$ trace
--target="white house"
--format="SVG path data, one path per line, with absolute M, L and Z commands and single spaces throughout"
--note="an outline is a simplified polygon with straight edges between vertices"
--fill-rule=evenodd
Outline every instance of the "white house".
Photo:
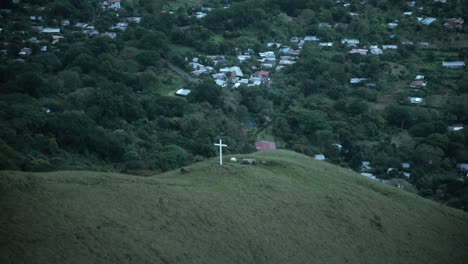
M 358 84 L 360 83 L 369 80 L 366 78 L 351 78 L 350 81 L 351 84 Z
M 465 66 L 465 62 L 463 61 L 455 61 L 447 62 L 449 61 L 444 61 L 443 63 L 442 61 L 442 66 L 446 68 L 453 69 L 457 69 L 466 67 Z
M 183 89 L 179 89 L 176 93 L 176 95 L 183 96 L 184 96 L 184 97 L 189 95 L 191 92 L 191 90 L 190 89 L 186 89 L 182 88 Z
M 320 42 L 319 45 L 321 47 L 332 47 L 333 46 L 333 42 Z
M 419 21 L 421 24 L 428 25 L 432 24 L 435 20 L 436 22 L 436 18 L 430 17 L 426 17 L 428 18 L 425 18 Z
M 314 157 L 315 160 L 317 160 L 321 161 L 326 159 L 324 155 L 322 154 L 316 154 Z
M 341 43 L 343 44 L 350 45 L 357 45 L 361 42 L 357 39 L 348 39 L 344 38 L 346 39 L 342 39 Z
M 47 28 L 43 28 L 41 32 L 42 33 L 51 33 L 55 34 L 60 33 L 60 29 L 58 28 L 53 28 L 45 27 Z
M 462 124 L 458 124 L 456 125 L 448 126 L 448 131 L 459 131 L 464 129 L 464 126 Z
M 414 104 L 418 104 L 422 103 L 422 101 L 423 99 L 419 97 L 410 97 L 410 103 Z

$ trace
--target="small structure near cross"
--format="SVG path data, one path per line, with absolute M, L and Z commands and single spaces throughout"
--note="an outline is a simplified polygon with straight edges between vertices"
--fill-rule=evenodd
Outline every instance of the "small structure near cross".
M 222 149 L 223 147 L 227 147 L 227 145 L 226 144 L 222 144 L 222 139 L 219 139 L 219 143 L 216 143 L 213 145 L 218 146 L 219 146 L 220 158 L 220 165 L 224 165 L 222 163 Z

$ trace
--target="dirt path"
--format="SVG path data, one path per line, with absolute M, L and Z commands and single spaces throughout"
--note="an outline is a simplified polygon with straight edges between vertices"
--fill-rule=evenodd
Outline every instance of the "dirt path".
M 191 77 L 189 74 L 180 68 L 169 62 L 168 63 L 168 67 L 176 73 L 182 77 L 186 80 L 193 83 L 198 83 L 202 80 L 195 78 Z

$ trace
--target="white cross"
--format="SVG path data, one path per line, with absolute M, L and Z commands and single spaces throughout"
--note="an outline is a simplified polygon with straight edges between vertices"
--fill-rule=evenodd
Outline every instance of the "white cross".
M 219 143 L 219 144 L 216 143 L 213 145 L 218 146 L 219 146 L 220 158 L 220 165 L 222 165 L 222 149 L 223 147 L 227 147 L 227 145 L 226 144 L 222 144 L 222 140 L 220 138 Z

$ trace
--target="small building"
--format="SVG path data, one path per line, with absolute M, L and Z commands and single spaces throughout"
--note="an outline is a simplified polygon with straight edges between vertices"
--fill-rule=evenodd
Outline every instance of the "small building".
M 117 10 L 121 8 L 121 0 L 107 0 L 108 6 L 110 8 Z
M 364 82 L 368 80 L 367 78 L 351 78 L 350 81 L 351 84 L 358 84 L 362 82 Z
M 321 47 L 332 47 L 333 46 L 333 42 L 320 42 L 319 45 Z
M 290 42 L 294 43 L 298 43 L 301 39 L 298 37 L 291 37 Z
M 394 29 L 398 27 L 398 23 L 392 22 L 387 24 L 389 29 Z
M 376 176 L 375 176 L 371 173 L 361 173 L 361 175 L 368 178 L 373 180 L 377 180 Z
M 196 12 L 195 15 L 196 18 L 199 19 L 203 18 L 207 16 L 207 13 L 201 12 Z
M 259 151 L 263 151 L 276 150 L 276 146 L 274 142 L 264 141 L 260 141 L 255 143 L 256 149 Z
M 403 169 L 409 169 L 411 167 L 410 164 L 411 163 L 406 162 L 404 163 L 401 164 L 401 165 Z
M 375 55 L 379 55 L 383 54 L 383 53 L 382 49 L 378 48 L 378 47 L 376 44 L 375 46 L 371 46 L 370 49 L 371 54 Z
M 269 77 L 269 71 L 266 71 L 262 70 L 257 72 L 253 75 L 256 77 L 264 79 L 268 79 Z
M 446 27 L 452 29 L 457 29 L 461 30 L 463 28 L 464 20 L 463 18 L 450 18 L 448 19 L 447 19 L 445 24 L 443 25 Z
M 368 171 L 374 169 L 370 166 L 370 162 L 368 161 L 362 161 L 361 164 L 361 170 L 364 171 Z
M 409 100 L 411 104 L 418 104 L 422 103 L 422 101 L 423 99 L 419 97 L 410 97 Z
M 436 21 L 436 18 L 430 17 L 426 17 L 428 18 L 425 18 L 421 20 L 420 19 L 420 23 L 425 25 L 429 25 Z
M 404 12 L 403 15 L 408 16 L 410 16 L 414 13 L 410 11 L 406 11 L 408 12 Z
M 69 26 L 70 25 L 70 21 L 68 20 L 61 20 L 61 26 Z
M 468 171 L 468 163 L 458 163 L 456 166 L 458 169 L 464 172 Z
M 58 28 L 53 28 L 45 27 L 47 28 L 43 28 L 41 32 L 42 33 L 51 33 L 55 34 L 60 33 L 60 29 Z
M 425 78 L 425 76 L 423 75 L 417 75 L 415 78 L 415 80 L 424 80 Z
M 457 125 L 448 126 L 448 131 L 459 131 L 464 129 L 464 126 L 461 124 L 455 124 Z
M 318 24 L 319 28 L 331 28 L 332 27 L 331 24 L 323 22 L 322 22 Z
M 421 80 L 415 80 L 411 82 L 410 87 L 415 88 L 423 88 L 427 86 L 427 83 L 425 81 Z
M 326 159 L 324 155 L 322 154 L 316 154 L 314 157 L 315 161 L 316 160 L 322 161 Z
M 350 45 L 357 45 L 361 42 L 357 39 L 348 39 L 344 38 L 346 39 L 342 39 L 341 43 L 343 44 Z
M 353 49 L 348 53 L 353 54 L 367 55 L 368 51 L 367 49 Z
M 32 54 L 32 50 L 29 48 L 22 48 L 18 54 L 21 56 L 28 56 Z
M 444 61 L 443 63 L 442 61 L 442 66 L 446 68 L 453 69 L 460 69 L 465 67 L 465 62 L 463 61 Z
M 389 49 L 392 50 L 397 50 L 398 48 L 398 46 L 396 45 L 382 45 L 382 48 L 385 50 Z
M 189 95 L 191 92 L 191 90 L 190 89 L 186 89 L 182 88 L 183 89 L 180 89 L 175 93 L 176 95 L 185 97 Z
M 314 41 L 318 41 L 321 39 L 316 36 L 305 36 L 304 39 L 304 41 L 312 41 L 316 42 Z

